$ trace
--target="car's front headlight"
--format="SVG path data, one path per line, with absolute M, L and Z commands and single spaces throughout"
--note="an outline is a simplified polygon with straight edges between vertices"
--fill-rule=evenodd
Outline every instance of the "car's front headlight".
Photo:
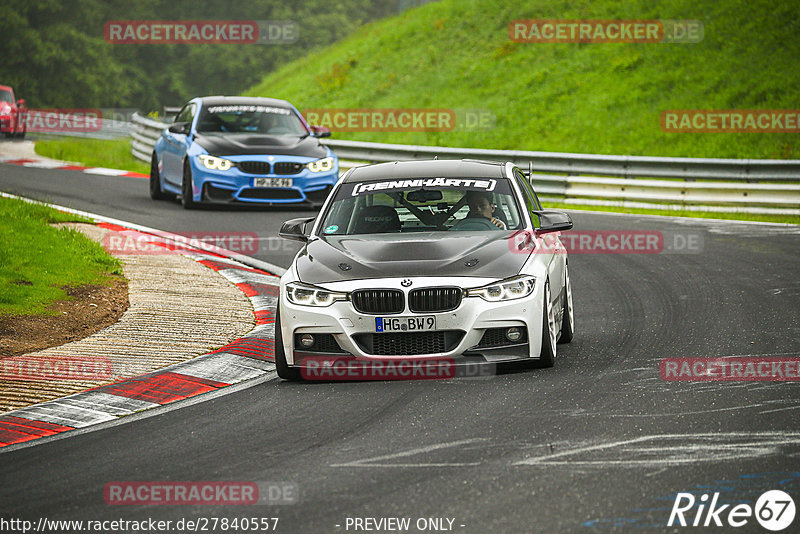
M 484 286 L 467 290 L 467 296 L 472 297 L 480 297 L 487 301 L 493 302 L 518 299 L 523 298 L 529 295 L 533 292 L 535 285 L 535 277 L 528 275 L 522 275 L 510 278 Z
M 286 289 L 287 297 L 290 302 L 294 304 L 308 306 L 324 307 L 329 306 L 335 302 L 347 300 L 348 293 L 334 292 L 312 285 L 295 282 L 287 284 Z
M 231 161 L 206 154 L 197 156 L 204 166 L 209 169 L 214 170 L 226 171 L 230 169 L 233 165 Z
M 334 157 L 327 157 L 322 159 L 310 162 L 306 166 L 310 171 L 315 173 L 320 172 L 324 172 L 332 170 L 334 165 Z

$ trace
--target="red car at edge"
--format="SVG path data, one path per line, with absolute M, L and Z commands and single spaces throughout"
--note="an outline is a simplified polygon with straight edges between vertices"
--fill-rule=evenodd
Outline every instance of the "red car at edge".
M 27 110 L 24 99 L 16 101 L 12 87 L 0 85 L 0 132 L 5 134 L 9 138 L 13 137 L 24 138 L 26 131 L 26 120 Z

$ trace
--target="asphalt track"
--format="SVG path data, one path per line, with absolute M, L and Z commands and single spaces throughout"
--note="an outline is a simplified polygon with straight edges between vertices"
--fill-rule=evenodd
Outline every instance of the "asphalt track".
M 454 532 L 558 532 L 668 530 L 666 525 L 676 492 L 721 493 L 721 502 L 753 503 L 767 489 L 784 489 L 800 504 L 800 386 L 798 382 L 666 382 L 659 377 L 659 361 L 667 357 L 800 356 L 800 227 L 578 213 L 573 214 L 577 230 L 653 230 L 700 235 L 703 249 L 687 254 L 571 254 L 577 334 L 571 345 L 560 345 L 556 367 L 476 378 L 435 381 L 295 384 L 274 380 L 150 417 L 0 455 L 0 509 L 4 518 L 84 520 L 279 517 L 277 532 L 355 532 L 346 519 L 396 517 L 453 519 Z M 283 220 L 311 212 L 222 210 L 185 211 L 176 203 L 150 201 L 146 180 L 88 175 L 72 171 L 34 169 L 0 164 L 0 189 L 169 231 L 257 232 L 268 245 Z M 106 482 L 133 481 L 270 481 L 296 484 L 301 502 L 283 506 L 109 506 L 102 496 Z M 257 258 L 286 267 L 296 246 L 261 245 Z M 765 532 L 753 518 L 737 532 Z

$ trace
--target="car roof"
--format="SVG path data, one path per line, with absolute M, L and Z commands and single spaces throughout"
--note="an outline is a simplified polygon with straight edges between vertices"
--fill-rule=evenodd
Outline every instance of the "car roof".
M 199 98 L 204 107 L 216 105 L 263 105 L 277 107 L 294 108 L 288 101 L 264 97 L 221 96 L 208 96 Z
M 421 160 L 383 163 L 352 168 L 342 182 L 347 183 L 392 179 L 438 177 L 469 178 L 477 178 L 506 177 L 503 171 L 505 163 L 471 160 L 438 160 Z
M 0 90 L 6 90 L 10 92 L 14 91 L 13 90 L 10 86 L 0 85 Z

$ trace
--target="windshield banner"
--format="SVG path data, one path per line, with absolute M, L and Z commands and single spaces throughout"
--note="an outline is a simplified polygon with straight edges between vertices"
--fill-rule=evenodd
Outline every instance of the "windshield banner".
M 429 188 L 460 188 L 477 190 L 481 190 L 489 192 L 494 191 L 497 181 L 493 179 L 463 179 L 441 178 L 429 178 L 427 179 L 414 179 L 383 181 L 379 182 L 359 183 L 355 184 L 352 192 L 352 196 L 357 196 L 366 193 L 372 193 L 381 191 L 428 187 Z

